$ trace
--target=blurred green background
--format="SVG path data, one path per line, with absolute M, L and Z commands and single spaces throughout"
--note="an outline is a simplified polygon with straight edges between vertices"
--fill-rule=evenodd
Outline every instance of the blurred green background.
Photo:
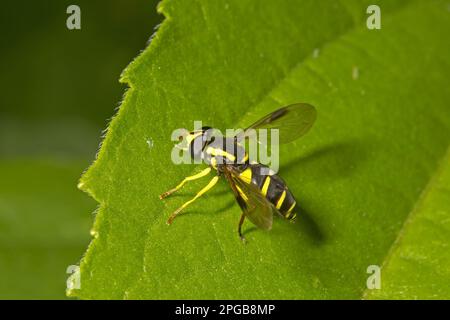
M 163 18 L 156 13 L 157 0 L 69 1 L 54 0 L 50 1 L 12 1 L 3 3 L 0 15 L 0 31 L 2 46 L 0 53 L 2 97 L 0 111 L 0 299 L 64 299 L 68 266 L 78 264 L 90 241 L 89 229 L 92 223 L 96 202 L 75 188 L 83 170 L 94 160 L 102 134 L 120 102 L 126 87 L 118 82 L 121 72 L 146 45 L 151 34 Z M 66 9 L 71 3 L 81 7 L 81 30 L 67 30 L 66 25 Z

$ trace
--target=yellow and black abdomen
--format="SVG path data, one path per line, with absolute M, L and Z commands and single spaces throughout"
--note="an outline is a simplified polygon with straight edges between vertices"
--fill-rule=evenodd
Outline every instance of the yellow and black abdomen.
M 245 170 L 244 169 L 240 176 L 245 182 L 255 184 L 261 192 L 275 207 L 280 212 L 282 216 L 289 220 L 295 220 L 296 216 L 295 208 L 296 206 L 296 201 L 294 197 L 283 180 L 277 174 L 269 175 L 269 167 L 259 164 L 249 164 Z

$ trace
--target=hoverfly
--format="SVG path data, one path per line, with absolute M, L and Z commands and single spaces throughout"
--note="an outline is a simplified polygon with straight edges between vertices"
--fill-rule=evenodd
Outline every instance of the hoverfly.
M 175 217 L 185 208 L 215 186 L 220 176 L 224 176 L 228 182 L 242 211 L 238 226 L 238 233 L 241 240 L 245 240 L 242 233 L 243 221 L 247 218 L 258 227 L 267 230 L 271 229 L 274 215 L 275 213 L 290 221 L 294 221 L 297 215 L 296 208 L 297 202 L 285 183 L 278 175 L 269 173 L 268 167 L 256 162 L 250 162 L 247 151 L 239 152 L 244 148 L 242 139 L 250 129 L 279 129 L 279 143 L 289 143 L 306 134 L 313 124 L 316 118 L 316 111 L 313 106 L 305 103 L 299 103 L 283 107 L 267 115 L 254 123 L 243 131 L 243 135 L 237 135 L 233 137 L 224 137 L 219 146 L 209 135 L 211 127 L 204 127 L 200 130 L 189 132 L 184 138 L 185 148 L 193 159 L 206 159 L 209 166 L 197 174 L 187 177 L 174 188 L 160 195 L 160 199 L 163 199 L 181 188 L 186 182 L 198 179 L 207 175 L 213 170 L 217 173 L 204 188 L 199 191 L 195 196 L 172 213 L 167 222 L 171 224 Z M 234 147 L 232 153 L 228 147 L 225 151 L 223 146 L 231 143 Z

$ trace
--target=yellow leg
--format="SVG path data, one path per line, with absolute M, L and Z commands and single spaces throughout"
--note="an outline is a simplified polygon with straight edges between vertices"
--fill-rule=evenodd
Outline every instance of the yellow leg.
M 219 176 L 214 176 L 208 184 L 195 195 L 195 197 L 190 200 L 186 202 L 174 212 L 172 213 L 167 222 L 167 224 L 171 224 L 175 217 L 185 208 L 190 204 L 200 197 L 209 190 L 214 187 L 214 186 L 217 182 L 219 178 Z
M 209 167 L 194 175 L 187 177 L 179 184 L 174 188 L 160 195 L 160 199 L 163 199 L 168 196 L 180 189 L 186 182 L 198 179 L 205 176 L 210 173 L 211 169 L 211 167 Z

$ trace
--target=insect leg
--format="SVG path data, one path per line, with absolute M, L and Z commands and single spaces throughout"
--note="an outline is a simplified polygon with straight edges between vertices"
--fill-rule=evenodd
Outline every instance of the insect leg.
M 191 176 L 186 177 L 186 178 L 174 188 L 160 195 L 160 199 L 164 199 L 166 197 L 179 190 L 186 182 L 194 180 L 201 178 L 205 176 L 211 172 L 211 167 L 208 167 L 200 172 Z
M 245 215 L 246 214 L 242 213 L 240 219 L 238 227 L 238 232 L 240 239 L 244 242 L 245 242 L 245 238 L 242 233 L 242 226 L 245 219 Z
M 195 195 L 195 197 L 185 203 L 175 211 L 172 213 L 167 222 L 167 224 L 171 224 L 175 217 L 185 208 L 212 188 L 213 188 L 219 179 L 219 176 L 214 176 L 208 184 Z

